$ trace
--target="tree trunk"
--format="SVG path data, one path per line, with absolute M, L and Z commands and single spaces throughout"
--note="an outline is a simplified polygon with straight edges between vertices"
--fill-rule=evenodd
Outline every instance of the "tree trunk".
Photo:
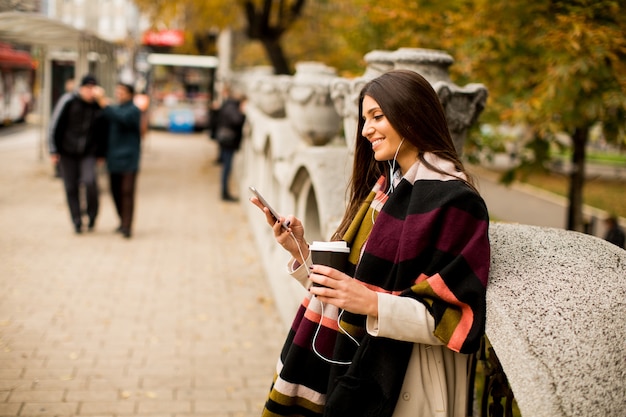
M 289 64 L 288 63 L 281 45 L 279 39 L 273 38 L 263 38 L 259 40 L 263 43 L 263 45 L 267 55 L 273 67 L 276 74 L 286 75 L 290 74 Z
M 257 11 L 257 4 L 249 0 L 243 3 L 246 17 L 248 25 L 247 32 L 249 38 L 259 40 L 263 46 L 276 74 L 290 74 L 289 64 L 280 43 L 281 37 L 287 30 L 301 15 L 306 0 L 298 0 L 293 2 L 290 7 L 283 0 L 279 0 L 277 5 L 273 0 L 264 0 L 262 5 Z M 271 21 L 273 9 L 277 13 L 278 21 L 273 24 Z
M 585 127 L 580 127 L 575 129 L 572 139 L 573 145 L 573 152 L 571 161 L 572 165 L 570 176 L 569 191 L 569 203 L 567 225 L 567 229 L 582 232 L 584 231 L 584 223 L 582 207 L 583 207 L 583 191 L 585 179 L 585 174 L 586 146 L 589 135 L 589 128 Z

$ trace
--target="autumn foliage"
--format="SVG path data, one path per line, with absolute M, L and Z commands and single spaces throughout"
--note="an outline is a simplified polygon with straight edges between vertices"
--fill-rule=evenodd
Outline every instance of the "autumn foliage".
M 232 27 L 248 35 L 240 37 L 234 64 L 241 67 L 263 64 L 273 65 L 277 73 L 290 73 L 297 61 L 321 61 L 336 68 L 344 76 L 360 75 L 364 68 L 363 55 L 375 49 L 392 50 L 402 47 L 415 47 L 445 50 L 456 59 L 451 71 L 453 79 L 461 85 L 467 82 L 481 82 L 487 86 L 490 96 L 484 116 L 492 121 L 527 125 L 540 141 L 549 141 L 559 131 L 572 137 L 572 163 L 575 168 L 571 178 L 570 200 L 571 206 L 569 228 L 580 230 L 585 153 L 591 127 L 600 123 L 608 140 L 625 143 L 626 117 L 626 6 L 622 0 L 389 0 L 384 1 L 358 0 L 335 1 L 325 0 L 183 0 L 176 2 L 165 0 L 137 0 L 138 4 L 152 15 L 156 22 L 179 22 L 192 39 L 210 28 Z

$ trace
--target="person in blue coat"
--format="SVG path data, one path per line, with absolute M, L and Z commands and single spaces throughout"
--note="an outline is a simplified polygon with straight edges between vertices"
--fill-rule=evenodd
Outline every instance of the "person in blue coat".
M 141 150 L 141 110 L 133 103 L 134 89 L 132 85 L 124 83 L 118 83 L 115 90 L 117 105 L 109 105 L 109 100 L 104 96 L 103 91 L 98 91 L 98 101 L 103 108 L 102 116 L 108 123 L 108 137 L 106 157 L 107 168 L 109 175 L 111 192 L 120 221 L 120 225 L 116 231 L 121 233 L 126 238 L 130 238 L 134 211 L 136 186 Z

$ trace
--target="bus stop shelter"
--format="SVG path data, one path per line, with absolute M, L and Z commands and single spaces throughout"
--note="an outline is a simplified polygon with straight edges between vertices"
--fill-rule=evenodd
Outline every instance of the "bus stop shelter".
M 31 45 L 37 47 L 37 51 L 33 54 L 38 62 L 37 72 L 38 94 L 38 110 L 40 114 L 41 134 L 39 153 L 42 157 L 46 140 L 51 111 L 52 82 L 51 77 L 51 62 L 55 54 L 63 54 L 72 56 L 75 60 L 75 77 L 79 78 L 90 70 L 90 62 L 95 62 L 94 74 L 98 79 L 101 85 L 108 91 L 112 91 L 116 80 L 115 44 L 102 39 L 87 31 L 80 30 L 56 20 L 51 19 L 41 14 L 17 12 L 1 12 L 0 17 L 0 40 L 25 45 Z

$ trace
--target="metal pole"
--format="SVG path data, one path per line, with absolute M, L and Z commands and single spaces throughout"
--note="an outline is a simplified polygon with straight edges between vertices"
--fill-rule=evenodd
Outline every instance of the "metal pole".
M 80 33 L 77 47 L 78 53 L 76 65 L 76 72 L 78 73 L 79 79 L 84 76 L 88 72 L 88 68 L 87 55 L 88 49 L 86 44 L 87 42 L 83 34 Z
M 51 109 L 52 91 L 51 85 L 52 81 L 51 68 L 51 61 L 48 54 L 48 48 L 43 46 L 41 48 L 41 64 L 39 67 L 40 93 L 40 101 L 39 105 L 40 113 L 40 129 L 39 158 L 41 161 L 44 156 L 44 149 L 47 145 L 48 131 Z

